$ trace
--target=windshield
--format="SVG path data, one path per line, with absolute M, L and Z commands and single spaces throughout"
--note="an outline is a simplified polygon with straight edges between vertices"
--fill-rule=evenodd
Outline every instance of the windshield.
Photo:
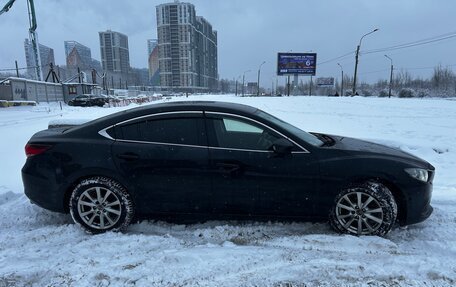
M 319 139 L 315 136 L 292 125 L 278 118 L 263 111 L 258 109 L 254 113 L 261 117 L 272 122 L 288 132 L 294 135 L 295 135 L 306 142 L 314 146 L 322 146 L 324 143 Z

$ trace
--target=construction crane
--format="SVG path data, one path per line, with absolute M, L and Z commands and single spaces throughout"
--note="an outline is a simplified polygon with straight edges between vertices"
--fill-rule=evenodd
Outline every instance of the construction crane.
M 29 27 L 29 38 L 31 42 L 34 56 L 35 66 L 35 74 L 38 81 L 40 81 L 44 78 L 42 76 L 41 63 L 39 47 L 38 36 L 36 31 L 37 27 L 36 17 L 35 13 L 34 2 L 33 0 L 27 0 L 28 12 L 30 29 Z M 11 0 L 7 2 L 7 3 L 0 12 L 0 15 L 10 10 L 16 0 Z

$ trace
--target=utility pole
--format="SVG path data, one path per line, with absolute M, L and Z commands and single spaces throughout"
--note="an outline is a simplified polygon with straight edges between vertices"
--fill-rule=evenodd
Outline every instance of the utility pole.
M 277 94 L 278 84 L 278 76 L 275 76 L 276 81 L 275 88 L 275 94 Z
M 92 83 L 95 84 L 96 84 L 97 80 L 96 82 L 96 70 L 94 69 L 92 69 L 92 74 L 91 72 L 92 76 Z
M 387 58 L 391 61 L 391 63 L 390 77 L 389 90 L 388 97 L 391 98 L 392 85 L 393 75 L 393 71 L 394 67 L 393 66 L 393 62 L 392 58 L 388 57 L 390 56 L 384 55 Z
M 16 71 L 16 77 L 20 78 L 19 77 L 19 74 L 18 63 L 16 59 L 15 63 Z
M 259 96 L 260 92 L 260 73 L 262 65 L 266 63 L 264 60 L 260 66 L 259 65 L 258 73 L 257 88 L 257 97 Z
M 355 64 L 354 77 L 353 84 L 352 95 L 353 97 L 356 93 L 356 88 L 357 74 L 357 70 L 359 57 L 359 53 L 361 45 L 361 43 L 364 37 L 373 33 L 379 30 L 377 28 L 372 31 L 366 34 L 361 37 L 359 43 L 357 47 L 355 58 Z
M 311 74 L 310 79 L 309 92 L 309 96 L 313 95 L 312 94 L 312 77 L 313 77 Z
M 287 77 L 287 96 L 290 96 L 290 74 L 288 74 Z M 291 50 L 287 51 L 287 53 L 291 53 L 292 52 L 292 48 Z
M 287 96 L 290 96 L 290 75 L 288 75 L 287 78 Z
M 341 63 L 337 63 L 337 64 L 341 69 L 341 83 L 340 96 L 343 97 L 344 83 L 344 76 L 343 67 L 339 64 Z
M 238 92 L 238 83 L 240 79 L 241 76 L 239 76 L 236 78 L 235 87 L 235 96 L 237 96 Z
M 78 82 L 81 83 L 82 83 L 81 76 L 81 72 L 79 67 L 77 68 L 78 74 Z
M 236 78 L 235 85 L 235 96 L 237 96 L 238 85 L 238 81 Z
M 251 71 L 252 70 L 248 70 L 243 73 L 242 90 L 242 97 L 244 97 L 244 93 L 245 81 L 245 75 L 246 73 Z
M 28 12 L 29 20 L 29 39 L 31 43 L 33 51 L 35 65 L 34 70 L 35 68 L 35 75 L 37 80 L 40 81 L 42 80 L 43 76 L 42 77 L 41 63 L 39 47 L 37 32 L 36 33 L 37 25 L 34 4 L 33 0 L 28 0 L 27 3 Z M 10 10 L 16 0 L 9 0 L 5 6 L 0 10 L 0 15 Z
M 271 97 L 274 93 L 274 81 L 272 77 L 271 82 Z

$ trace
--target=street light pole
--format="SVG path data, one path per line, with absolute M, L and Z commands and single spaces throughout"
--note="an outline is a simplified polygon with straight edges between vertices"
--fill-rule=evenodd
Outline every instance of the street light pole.
M 357 71 L 358 64 L 359 54 L 360 49 L 362 40 L 365 36 L 369 35 L 379 30 L 380 29 L 374 29 L 374 30 L 366 34 L 361 37 L 359 43 L 357 47 L 355 59 L 355 64 L 354 79 L 353 84 L 352 95 L 354 96 L 356 92 Z
M 391 95 L 392 85 L 393 75 L 393 71 L 394 67 L 393 66 L 393 62 L 392 58 L 388 57 L 390 56 L 385 55 L 383 55 L 391 61 L 391 65 L 390 78 L 389 91 L 388 96 L 390 99 Z
M 258 71 L 257 89 L 257 97 L 259 96 L 260 90 L 260 73 L 262 65 L 266 63 L 264 60 L 260 65 Z
M 245 75 L 246 73 L 252 71 L 250 70 L 246 70 L 248 71 L 244 71 L 243 75 L 242 88 L 242 98 L 244 95 L 245 80 Z
M 236 78 L 235 89 L 235 96 L 237 96 L 238 92 L 238 82 L 241 76 L 239 76 Z
M 343 67 L 339 64 L 341 63 L 337 63 L 337 64 L 341 69 L 341 91 L 340 96 L 343 97 L 344 80 L 344 76 Z

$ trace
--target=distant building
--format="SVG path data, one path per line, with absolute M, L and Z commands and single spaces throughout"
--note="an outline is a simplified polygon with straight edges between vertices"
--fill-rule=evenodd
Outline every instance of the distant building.
M 158 40 L 148 40 L 148 52 L 150 49 L 149 57 L 148 57 L 149 79 L 149 83 L 153 86 L 159 86 L 160 84 L 159 62 L 159 53 Z M 155 41 L 155 43 L 151 45 L 151 41 Z
M 83 70 L 90 69 L 92 68 L 92 62 L 91 51 L 88 47 L 81 44 L 75 41 L 64 41 L 65 52 L 66 58 L 66 65 L 69 67 L 78 67 Z
M 148 39 L 147 42 L 148 52 L 148 56 L 150 56 L 150 55 L 155 48 L 156 46 L 157 48 L 158 43 L 158 39 Z
M 44 80 L 49 72 L 50 68 L 50 63 L 55 64 L 54 51 L 53 49 L 44 45 L 40 44 L 39 45 L 40 56 L 41 66 L 42 80 Z M 33 49 L 32 44 L 29 39 L 25 39 L 24 44 L 27 68 L 27 77 L 30 79 L 37 80 L 35 69 L 36 65 L 35 62 L 35 57 Z
M 149 73 L 148 69 L 144 68 L 132 68 L 131 73 L 133 77 L 131 78 L 131 82 L 128 83 L 128 86 L 142 86 L 146 85 L 149 81 Z
M 128 74 L 130 70 L 129 50 L 128 43 L 128 37 L 121 33 L 109 30 L 105 32 L 99 32 L 100 45 L 101 55 L 101 59 L 103 70 L 111 72 L 122 73 Z
M 160 82 L 162 87 L 176 90 L 182 90 L 205 91 L 217 89 L 218 83 L 217 48 L 217 32 L 213 30 L 211 24 L 202 17 L 196 16 L 195 8 L 193 4 L 175 1 L 176 2 L 159 5 L 156 7 L 157 29 L 159 53 L 159 64 Z
M 93 59 L 92 58 L 92 62 L 91 66 L 93 70 L 94 69 L 98 71 L 102 71 L 102 66 L 100 61 Z

